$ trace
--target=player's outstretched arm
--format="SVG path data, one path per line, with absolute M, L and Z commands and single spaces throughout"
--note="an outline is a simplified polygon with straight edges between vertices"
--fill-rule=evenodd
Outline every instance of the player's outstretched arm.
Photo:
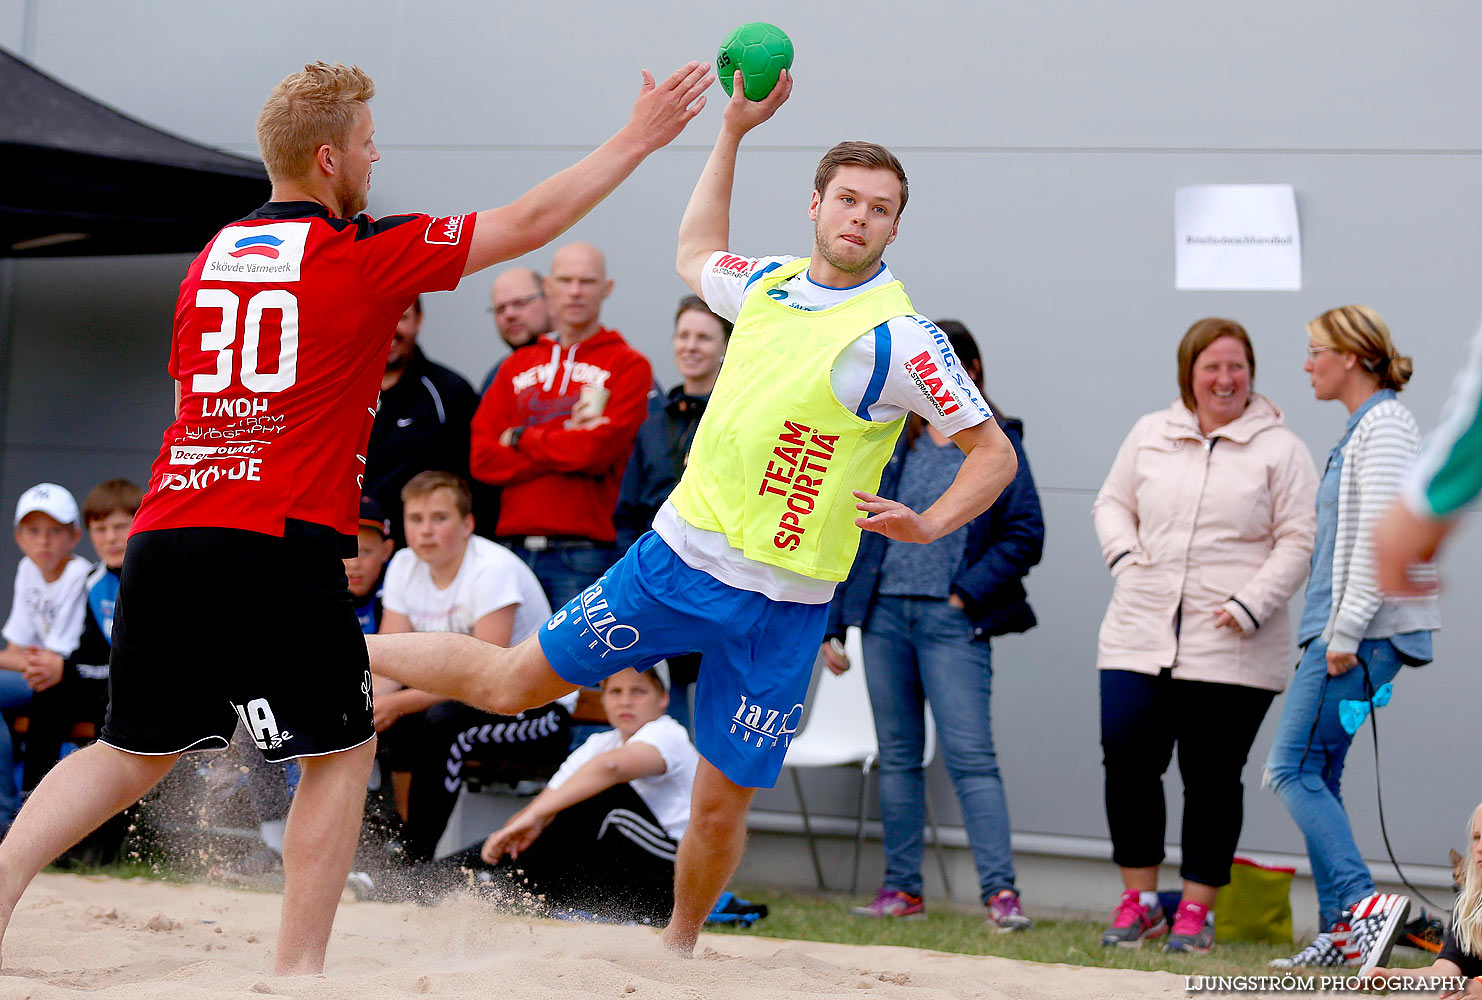
M 624 181 L 648 155 L 676 138 L 705 105 L 704 90 L 715 80 L 708 64 L 689 62 L 660 83 L 646 70 L 629 122 L 611 138 L 578 163 L 540 183 L 509 205 L 479 212 L 464 275 L 539 249 L 566 231 Z
M 745 97 L 741 71 L 736 71 L 732 97 L 725 110 L 721 131 L 683 215 L 678 235 L 677 272 L 697 295 L 701 294 L 701 278 L 705 263 L 712 253 L 729 249 L 729 216 L 736 157 L 742 137 L 753 128 L 770 118 L 790 96 L 793 80 L 791 73 L 783 70 L 770 95 L 756 103 Z
M 856 518 L 856 525 L 898 541 L 930 543 L 952 532 L 988 509 L 1013 479 L 1017 469 L 1017 457 L 1012 445 L 994 419 L 990 419 L 955 434 L 951 439 L 966 455 L 954 481 L 936 502 L 919 514 L 900 502 L 856 490 L 857 509 L 872 516 Z

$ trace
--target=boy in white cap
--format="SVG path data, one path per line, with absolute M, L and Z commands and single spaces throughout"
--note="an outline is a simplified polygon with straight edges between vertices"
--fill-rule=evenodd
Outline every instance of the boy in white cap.
M 53 483 L 42 483 L 28 489 L 21 497 L 14 515 L 15 540 L 23 555 L 16 573 L 11 610 L 3 628 L 4 647 L 0 647 L 0 708 L 11 709 L 28 705 L 32 692 L 46 689 L 61 680 L 64 659 L 76 649 L 84 623 L 89 562 L 73 553 L 81 535 L 77 502 L 69 491 Z M 13 775 L 13 748 L 9 726 L 0 726 L 0 828 L 8 828 L 19 806 Z

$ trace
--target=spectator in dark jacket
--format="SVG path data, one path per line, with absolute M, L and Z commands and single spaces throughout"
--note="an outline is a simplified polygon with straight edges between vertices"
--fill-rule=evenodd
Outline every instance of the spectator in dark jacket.
M 848 625 L 862 626 L 865 668 L 880 751 L 880 792 L 886 862 L 885 879 L 873 903 L 853 911 L 863 917 L 904 917 L 921 912 L 924 797 L 924 704 L 929 701 L 936 716 L 944 761 L 957 791 L 990 925 L 1001 931 L 1023 930 L 1031 924 L 1020 908 L 1010 847 L 1010 824 L 990 728 L 991 636 L 1025 631 L 1036 624 L 1021 580 L 1042 554 L 1043 523 L 1039 499 L 1022 445 L 1022 423 L 1004 417 L 989 403 L 1018 456 L 1018 473 L 994 506 L 960 529 L 929 545 L 906 545 L 866 532 L 850 575 L 835 596 L 823 652 L 826 665 L 837 674 L 850 668 L 840 641 Z M 884 474 L 878 492 L 921 510 L 935 501 L 955 477 L 963 456 L 947 439 L 913 415 Z M 982 364 L 977 345 L 961 322 L 938 321 L 968 375 L 982 389 Z
M 470 425 L 479 400 L 470 384 L 454 371 L 429 360 L 416 343 L 423 319 L 420 295 L 400 318 L 390 347 L 379 401 L 366 451 L 362 494 L 373 497 L 388 516 L 397 545 L 404 544 L 401 490 L 416 474 L 427 470 L 446 471 L 467 480 L 469 471 Z M 481 517 L 486 516 L 485 497 L 475 494 L 475 513 Z
M 639 430 L 620 489 L 614 520 L 620 550 L 625 552 L 651 526 L 656 513 L 681 477 L 692 440 L 718 375 L 733 325 L 714 314 L 697 295 L 681 298 L 676 316 L 673 343 L 675 362 L 683 381 L 668 391 L 666 405 L 651 414 Z
M 640 428 L 621 485 L 614 518 L 619 550 L 624 553 L 651 525 L 656 514 L 678 482 L 706 404 L 717 379 L 733 325 L 712 312 L 698 295 L 681 298 L 676 315 L 673 343 L 675 362 L 683 381 L 670 390 L 665 407 L 653 411 Z M 668 713 L 689 729 L 691 725 L 687 691 L 698 675 L 699 654 L 689 654 L 669 660 L 671 691 Z

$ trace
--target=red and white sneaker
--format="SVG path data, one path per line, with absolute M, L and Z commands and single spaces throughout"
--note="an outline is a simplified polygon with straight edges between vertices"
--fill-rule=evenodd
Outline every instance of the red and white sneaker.
M 1349 965 L 1358 965 L 1360 977 L 1366 976 L 1376 967 L 1387 963 L 1393 947 L 1403 931 L 1410 904 L 1408 897 L 1402 894 L 1373 893 L 1352 907 L 1350 919 L 1352 930 L 1346 951 Z
M 1112 915 L 1112 923 L 1103 933 L 1101 941 L 1103 946 L 1140 947 L 1144 941 L 1160 937 L 1168 932 L 1168 926 L 1164 912 L 1159 905 L 1148 906 L 1141 901 L 1140 891 L 1128 888 L 1122 893 L 1119 902 Z

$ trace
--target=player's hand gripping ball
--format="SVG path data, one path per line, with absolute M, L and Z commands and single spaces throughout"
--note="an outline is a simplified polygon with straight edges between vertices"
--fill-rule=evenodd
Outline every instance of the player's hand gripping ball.
M 732 95 L 734 74 L 738 69 L 743 73 L 744 94 L 750 101 L 761 101 L 773 90 L 783 69 L 790 69 L 794 56 L 793 41 L 779 28 L 767 22 L 753 22 L 741 25 L 730 32 L 721 44 L 715 65 L 717 75 L 727 95 Z

